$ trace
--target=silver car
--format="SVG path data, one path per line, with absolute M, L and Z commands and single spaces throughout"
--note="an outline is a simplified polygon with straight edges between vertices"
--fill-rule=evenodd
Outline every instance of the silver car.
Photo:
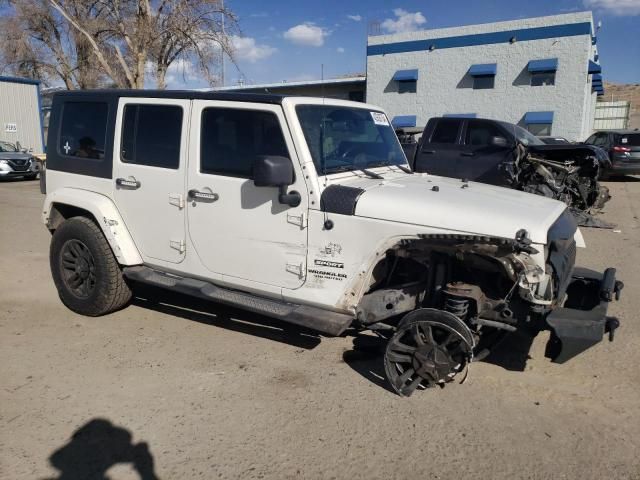
M 0 178 L 15 177 L 22 177 L 26 179 L 35 179 L 39 171 L 39 165 L 37 159 L 28 153 L 22 152 L 18 146 L 8 142 L 0 141 Z

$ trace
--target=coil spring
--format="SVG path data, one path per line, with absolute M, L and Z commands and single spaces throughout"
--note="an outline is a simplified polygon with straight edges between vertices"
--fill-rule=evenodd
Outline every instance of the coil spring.
M 467 318 L 469 311 L 470 300 L 464 298 L 454 297 L 447 295 L 444 306 L 444 310 L 453 314 L 459 318 L 460 320 L 465 321 Z

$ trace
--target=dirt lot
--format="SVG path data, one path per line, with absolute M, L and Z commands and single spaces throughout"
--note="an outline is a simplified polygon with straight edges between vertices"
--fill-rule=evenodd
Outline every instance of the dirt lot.
M 604 219 L 618 223 L 621 233 L 583 229 L 589 248 L 579 252 L 578 263 L 595 269 L 615 265 L 627 286 L 622 299 L 609 310 L 623 321 L 614 343 L 603 342 L 565 365 L 550 364 L 543 357 L 546 336 L 537 337 L 523 371 L 518 371 L 518 352 L 472 366 L 468 382 L 401 399 L 386 389 L 378 358 L 353 349 L 354 337 L 321 338 L 264 318 L 148 289 L 141 289 L 132 307 L 98 320 L 74 315 L 60 303 L 49 275 L 48 257 L 49 235 L 40 221 L 41 196 L 36 182 L 1 182 L 0 191 L 0 479 L 75 478 L 143 478 L 189 478 L 353 478 L 489 478 L 568 479 L 640 478 L 640 320 L 640 181 L 629 177 L 626 182 L 609 182 L 613 196 Z

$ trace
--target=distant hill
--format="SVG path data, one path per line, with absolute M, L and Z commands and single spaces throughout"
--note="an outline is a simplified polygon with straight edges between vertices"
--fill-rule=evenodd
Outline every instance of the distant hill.
M 640 128 L 640 83 L 636 84 L 618 84 L 605 82 L 604 86 L 606 94 L 598 99 L 602 101 L 630 101 L 630 115 L 629 128 Z

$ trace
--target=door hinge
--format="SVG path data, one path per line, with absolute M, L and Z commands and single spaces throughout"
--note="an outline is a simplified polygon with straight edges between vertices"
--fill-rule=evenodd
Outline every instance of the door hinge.
M 304 213 L 302 213 L 299 215 L 292 215 L 288 213 L 287 214 L 287 223 L 288 223 L 299 226 L 301 230 L 306 227 L 306 219 Z
M 286 264 L 286 271 L 293 274 L 297 275 L 300 279 L 304 277 L 304 263 L 301 262 L 297 264 Z
M 183 209 L 185 205 L 184 198 L 182 194 L 169 193 L 169 203 L 179 208 L 179 209 Z
M 186 249 L 186 245 L 184 240 L 170 240 L 170 247 L 174 249 L 179 251 L 180 253 L 184 253 Z

